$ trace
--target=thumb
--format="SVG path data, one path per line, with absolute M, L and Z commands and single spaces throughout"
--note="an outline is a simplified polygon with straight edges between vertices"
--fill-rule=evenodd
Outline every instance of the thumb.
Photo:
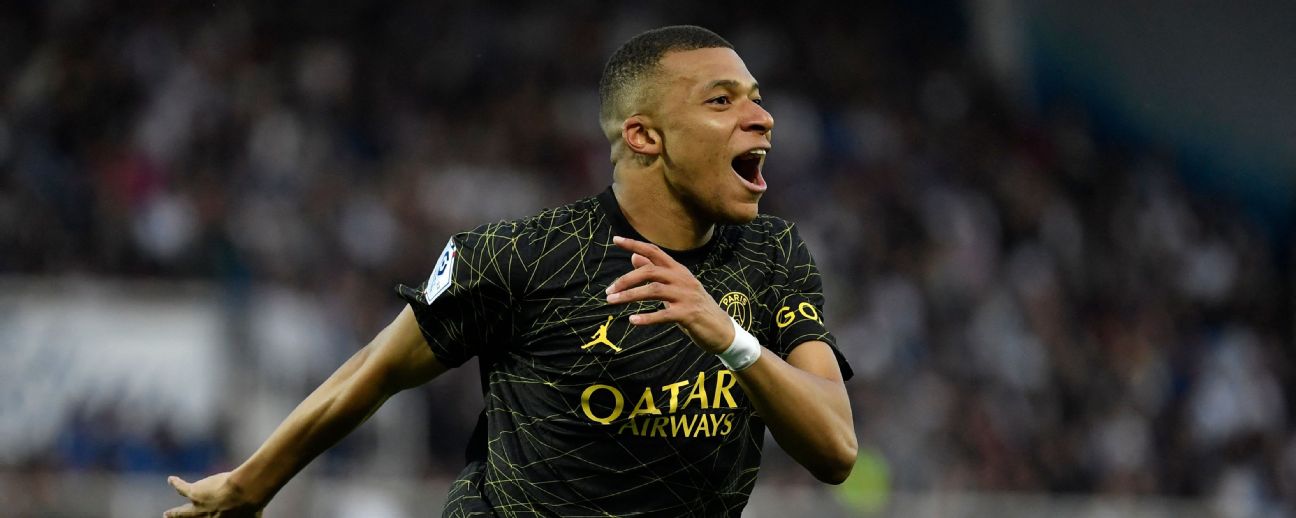
M 633 267 L 637 269 L 642 267 L 647 266 L 652 264 L 650 260 L 644 256 L 637 253 L 633 253 L 631 257 L 631 262 Z
M 176 476 L 170 476 L 167 480 L 170 485 L 182 496 L 189 499 L 191 488 L 191 484 Z

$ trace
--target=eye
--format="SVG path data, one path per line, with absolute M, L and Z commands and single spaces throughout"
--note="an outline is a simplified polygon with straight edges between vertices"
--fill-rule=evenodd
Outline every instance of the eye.
M 725 105 L 731 104 L 729 97 L 726 95 L 709 99 L 705 102 L 708 104 Z
M 756 98 L 751 100 L 753 101 L 753 102 L 758 105 L 763 105 L 763 98 Z

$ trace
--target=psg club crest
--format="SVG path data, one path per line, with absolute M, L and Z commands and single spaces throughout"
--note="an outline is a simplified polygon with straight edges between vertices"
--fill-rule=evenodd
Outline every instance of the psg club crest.
M 744 329 L 750 330 L 749 327 L 752 321 L 752 317 L 749 299 L 745 294 L 736 291 L 725 294 L 718 302 L 719 306 L 723 309 Z

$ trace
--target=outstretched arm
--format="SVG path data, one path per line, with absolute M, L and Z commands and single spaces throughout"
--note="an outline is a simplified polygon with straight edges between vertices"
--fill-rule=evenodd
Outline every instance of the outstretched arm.
M 396 319 L 340 367 L 295 409 L 251 457 L 233 471 L 214 475 L 191 484 L 173 475 L 167 481 L 191 503 L 166 511 L 167 518 L 255 516 L 288 481 L 314 458 L 340 440 L 363 422 L 396 392 L 425 383 L 446 370 L 427 346 L 410 307 L 406 306 Z
M 835 356 L 827 344 L 820 341 L 808 341 L 795 348 L 785 361 L 767 349 L 761 348 L 759 359 L 736 375 L 745 393 L 751 400 L 778 443 L 819 480 L 835 484 L 845 480 L 854 466 L 857 444 L 848 397 Z M 634 253 L 631 260 L 635 269 L 615 281 L 607 290 L 609 303 L 655 300 L 666 302 L 666 308 L 655 312 L 630 316 L 631 323 L 637 325 L 672 323 L 679 325 L 699 347 L 714 354 L 721 353 L 734 342 L 735 330 L 731 319 L 688 270 L 655 245 L 616 236 L 613 243 Z

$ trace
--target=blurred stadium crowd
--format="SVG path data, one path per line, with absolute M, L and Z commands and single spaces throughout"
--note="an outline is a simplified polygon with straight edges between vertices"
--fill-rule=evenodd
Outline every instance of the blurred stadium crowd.
M 865 453 L 885 460 L 893 488 L 1168 495 L 1226 498 L 1258 511 L 1296 508 L 1296 392 L 1285 246 L 1236 203 L 1184 185 L 1172 155 L 1102 137 L 1082 109 L 1062 99 L 1032 107 L 989 79 L 966 48 L 966 29 L 955 8 L 941 18 L 915 7 L 855 6 L 829 16 L 772 3 L 753 13 L 744 4 L 604 7 L 572 2 L 535 6 L 440 2 L 376 5 L 360 2 L 152 3 L 5 2 L 0 15 L 0 274 L 211 280 L 234 294 L 267 284 L 305 294 L 331 316 L 326 332 L 331 366 L 370 337 L 400 309 L 390 287 L 423 279 L 449 233 L 596 193 L 611 181 L 606 145 L 597 129 L 597 78 L 611 49 L 643 28 L 684 21 L 706 25 L 733 41 L 760 82 L 777 124 L 763 211 L 797 221 L 825 273 L 828 319 L 859 375 L 849 385 Z M 8 469 L 206 471 L 229 463 L 224 439 L 153 436 L 135 443 L 104 435 L 112 416 L 80 416 L 57 444 Z M 454 473 L 459 444 L 432 433 L 427 473 Z M 788 460 L 767 462 L 762 483 L 803 476 Z M 427 403 L 438 408 L 458 405 L 470 421 L 478 400 L 455 397 Z M 292 389 L 302 397 L 319 378 Z

